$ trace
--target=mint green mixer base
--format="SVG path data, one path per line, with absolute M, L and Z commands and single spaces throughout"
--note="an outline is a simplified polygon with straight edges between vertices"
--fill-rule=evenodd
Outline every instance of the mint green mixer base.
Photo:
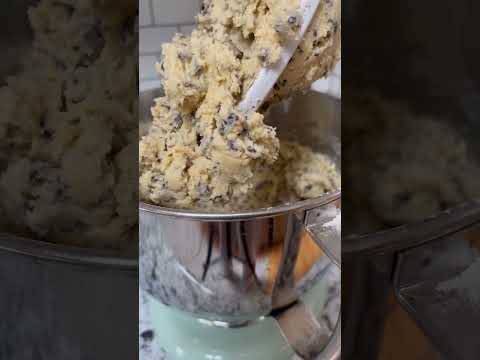
M 166 306 L 151 298 L 150 305 L 151 322 L 156 334 L 157 345 L 166 351 L 168 360 L 290 360 L 294 358 L 295 352 L 287 342 L 275 320 L 271 317 L 266 317 L 244 327 L 236 328 L 230 328 L 215 326 L 203 321 L 196 319 L 189 314 L 184 313 Z M 327 297 L 326 285 L 321 282 L 302 298 L 303 302 L 310 306 L 314 314 L 320 319 Z

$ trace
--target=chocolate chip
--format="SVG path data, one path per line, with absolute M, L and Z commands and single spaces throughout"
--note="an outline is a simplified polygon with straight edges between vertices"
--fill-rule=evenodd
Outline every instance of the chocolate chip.
M 84 37 L 86 41 L 91 48 L 93 52 L 89 55 L 88 54 L 87 60 L 92 62 L 98 58 L 104 47 L 106 42 L 104 36 L 103 36 L 100 22 L 98 21 L 90 30 L 85 33 Z
M 200 146 L 203 139 L 203 136 L 198 133 L 197 132 L 196 141 L 198 146 Z
M 149 342 L 153 341 L 155 335 L 153 330 L 146 330 L 142 332 L 140 336 L 141 336 L 144 341 L 148 341 Z
M 234 113 L 230 113 L 228 117 L 222 121 L 222 123 L 219 129 L 220 134 L 223 135 L 231 130 L 232 127 L 239 121 L 239 117 L 238 115 Z
M 239 116 L 238 115 L 234 113 L 230 113 L 226 120 L 225 121 L 226 124 L 231 126 L 239 120 Z
M 42 138 L 43 136 L 46 140 L 50 140 L 53 136 L 54 131 L 53 133 L 53 131 L 48 129 L 44 129 L 41 134 L 42 134 Z
M 131 42 L 134 36 L 136 28 L 136 20 L 135 16 L 128 16 L 124 21 L 122 25 L 121 34 L 122 45 L 127 45 L 131 44 Z
M 212 202 L 217 202 L 221 200 L 222 198 L 222 196 L 220 195 L 215 196 L 212 200 L 214 201 Z
M 199 184 L 198 182 L 197 189 L 198 193 L 202 195 L 208 195 L 212 192 L 211 191 L 208 185 L 202 182 L 200 182 Z
M 442 211 L 445 210 L 446 210 L 451 207 L 451 204 L 446 201 L 440 201 L 439 206 Z
M 179 51 L 177 54 L 177 56 L 180 60 L 184 62 L 186 61 L 190 61 L 192 58 L 192 54 L 186 51 Z
M 210 1 L 208 0 L 204 1 L 203 1 L 201 6 L 200 13 L 203 16 L 207 15 L 209 11 L 210 5 Z
M 174 125 L 176 130 L 177 128 L 177 130 L 181 128 L 183 124 L 183 119 L 181 115 L 180 114 L 176 114 L 178 115 L 174 118 Z
M 411 194 L 407 192 L 402 192 L 395 195 L 395 198 L 398 202 L 403 203 L 408 202 L 411 198 Z
M 194 68 L 193 75 L 197 77 L 198 77 L 203 73 L 204 69 L 204 67 L 200 65 L 198 65 Z
M 24 204 L 24 208 L 25 212 L 34 212 L 32 211 L 36 208 L 35 207 L 32 203 L 33 202 L 28 201 L 28 202 Z
M 59 111 L 62 112 L 66 112 L 67 110 L 67 102 L 65 93 L 66 89 L 66 85 L 64 81 L 62 84 L 61 91 L 61 95 Z
M 270 103 L 269 102 L 265 102 L 265 104 L 264 102 L 260 108 L 260 111 L 264 112 L 265 111 L 270 107 Z
M 267 62 L 267 61 L 269 58 L 270 53 L 269 49 L 263 48 L 259 51 L 258 58 L 263 62 Z
M 288 19 L 288 23 L 291 27 L 295 27 L 299 25 L 299 20 L 297 16 L 290 16 Z

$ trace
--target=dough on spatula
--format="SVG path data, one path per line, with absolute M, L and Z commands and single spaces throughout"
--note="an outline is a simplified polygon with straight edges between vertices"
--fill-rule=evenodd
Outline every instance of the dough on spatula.
M 303 164 L 306 169 L 314 168 L 316 157 L 307 155 L 311 150 L 295 145 L 280 145 L 274 128 L 265 124 L 263 114 L 273 100 L 290 96 L 292 92 L 307 89 L 312 82 L 332 69 L 340 55 L 339 1 L 322 2 L 314 22 L 283 77 L 275 87 L 275 98 L 268 101 L 260 111 L 246 114 L 235 111 L 237 105 L 250 86 L 261 67 L 272 65 L 278 60 L 283 42 L 297 33 L 302 20 L 299 10 L 299 1 L 245 0 L 240 1 L 212 0 L 205 1 L 198 19 L 198 26 L 190 36 L 178 35 L 163 47 L 163 60 L 157 67 L 163 81 L 165 96 L 157 100 L 152 110 L 153 123 L 147 135 L 142 138 L 140 145 L 140 196 L 145 201 L 162 206 L 216 210 L 236 210 L 271 206 L 279 202 L 280 193 L 287 193 L 292 200 L 317 196 L 339 184 L 338 174 L 332 174 L 326 160 L 318 164 L 319 178 L 309 177 L 313 182 L 309 191 L 297 191 L 298 185 L 287 181 L 283 170 L 288 166 L 282 159 L 283 154 L 290 152 L 289 161 Z M 334 177 L 326 181 L 321 176 Z M 291 186 L 285 191 L 284 185 Z

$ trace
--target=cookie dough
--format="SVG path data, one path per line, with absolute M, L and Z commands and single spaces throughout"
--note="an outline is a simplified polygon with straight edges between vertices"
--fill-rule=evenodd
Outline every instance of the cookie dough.
M 157 67 L 163 81 L 165 96 L 158 99 L 152 109 L 153 123 L 148 134 L 140 141 L 140 196 L 145 201 L 162 206 L 214 210 L 237 210 L 270 206 L 278 203 L 284 184 L 292 186 L 287 192 L 289 197 L 297 199 L 319 195 L 339 184 L 338 174 L 330 172 L 332 165 L 326 159 L 315 157 L 309 149 L 296 145 L 280 144 L 274 128 L 264 123 L 263 114 L 273 103 L 291 95 L 293 91 L 306 90 L 312 82 L 332 69 L 339 58 L 340 50 L 340 1 L 321 2 L 315 20 L 282 78 L 276 85 L 270 100 L 266 102 L 259 113 L 241 113 L 235 110 L 237 105 L 250 86 L 261 67 L 270 66 L 278 60 L 282 44 L 288 37 L 295 36 L 302 19 L 298 13 L 299 1 L 244 0 L 233 2 L 225 0 L 205 1 L 198 19 L 198 26 L 190 36 L 178 35 L 171 42 L 163 46 L 163 60 Z M 299 176 L 299 169 L 312 169 L 316 167 L 317 176 Z M 286 158 L 298 165 L 298 169 L 293 166 L 288 176 L 281 171 L 287 169 Z M 301 179 L 299 184 L 293 182 Z
M 344 213 L 345 228 L 348 233 L 364 233 L 413 222 L 420 221 L 441 211 L 471 199 L 480 198 L 480 160 L 475 157 L 464 136 L 452 124 L 451 120 L 414 113 L 405 103 L 389 101 L 375 95 L 356 95 L 344 100 L 348 103 L 343 114 L 344 134 L 342 138 L 344 150 L 342 160 L 345 165 L 343 169 L 349 191 L 344 193 L 349 206 Z
M 7 85 L 0 89 L 0 131 L 3 140 L 0 145 L 0 207 L 2 226 L 35 239 L 106 248 L 136 248 L 137 210 L 130 205 L 138 198 L 138 188 L 134 185 L 138 180 L 137 155 L 138 128 L 137 115 L 137 81 L 135 52 L 137 47 L 136 18 L 136 1 L 111 2 L 56 0 L 42 0 L 28 11 L 34 35 L 34 44 L 21 72 L 7 79 Z

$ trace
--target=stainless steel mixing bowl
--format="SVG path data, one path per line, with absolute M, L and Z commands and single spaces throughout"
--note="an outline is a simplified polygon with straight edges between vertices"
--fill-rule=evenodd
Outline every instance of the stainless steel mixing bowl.
M 131 359 L 138 357 L 137 333 L 138 315 L 138 264 L 137 260 L 95 250 L 81 249 L 24 239 L 7 234 L 0 234 L 0 359 L 38 360 Z
M 50 360 L 121 359 L 130 360 L 138 357 L 138 260 L 115 253 L 108 253 L 92 249 L 82 249 L 22 238 L 5 232 L 0 228 L 0 360 Z M 3 50 L 0 68 L 0 86 L 4 86 L 6 76 L 15 73 L 21 68 L 22 57 L 30 51 L 32 38 L 27 15 L 28 8 L 35 0 L 3 1 L 0 16 L 1 46 Z
M 171 209 L 140 203 L 139 227 L 140 247 L 140 283 L 142 288 L 162 303 L 190 313 L 199 318 L 222 322 L 232 326 L 240 326 L 292 304 L 321 278 L 327 261 L 325 255 L 310 263 L 307 270 L 299 270 L 303 249 L 309 246 L 309 242 L 321 247 L 335 264 L 340 265 L 340 189 L 317 198 L 265 209 L 234 213 L 216 213 Z M 340 103 L 336 100 L 314 93 L 292 99 L 292 103 L 280 105 L 272 111 L 269 122 L 277 127 L 280 139 L 301 142 L 327 154 L 340 166 Z M 141 109 L 140 113 L 148 119 L 149 109 L 158 92 L 149 91 L 141 94 L 140 103 Z M 340 336 L 338 327 L 333 347 L 327 349 L 332 354 L 339 354 Z
M 340 216 L 339 203 L 340 193 L 339 189 L 318 198 L 266 209 L 234 213 L 216 213 L 171 209 L 140 203 L 140 277 L 142 287 L 163 303 L 208 319 L 232 322 L 242 322 L 255 319 L 292 303 L 321 276 L 322 266 L 315 264 L 302 275 L 294 274 L 302 242 L 311 239 L 304 236 L 305 229 L 321 248 L 338 264 L 340 251 L 340 228 L 327 224 Z M 280 139 L 293 139 L 327 152 L 339 161 L 339 132 L 338 109 L 332 101 L 320 95 L 313 93 L 297 99 L 288 107 L 296 111 L 287 111 L 283 108 L 277 108 L 270 116 L 274 125 L 278 125 Z M 141 104 L 152 104 L 155 95 L 152 91 L 141 94 Z M 330 107 L 331 117 L 321 111 Z M 273 259 L 279 253 L 279 260 Z
M 441 283 L 453 281 L 475 261 L 473 239 L 478 243 L 480 224 L 480 201 L 471 200 L 423 220 L 378 232 L 369 233 L 359 236 L 345 236 L 342 240 L 343 273 L 342 278 L 342 325 L 344 337 L 342 358 L 350 360 L 395 358 L 450 359 L 480 359 L 480 348 L 477 335 L 480 314 L 468 297 L 468 289 L 478 289 L 478 277 L 464 282 L 461 289 L 445 292 L 441 290 Z M 467 14 L 478 13 L 478 3 L 456 2 L 454 8 L 432 1 L 418 2 L 414 0 L 386 2 L 379 0 L 365 1 L 346 1 L 342 17 L 348 40 L 342 50 L 349 71 L 343 82 L 344 106 L 348 109 L 348 98 L 373 91 L 385 98 L 405 102 L 414 111 L 432 118 L 450 122 L 452 128 L 462 133 L 468 148 L 477 156 L 471 159 L 480 167 L 480 149 L 478 139 L 480 128 L 479 76 L 478 67 L 470 65 L 478 63 L 479 57 L 469 45 L 478 32 L 478 22 L 466 20 L 472 18 Z M 351 211 L 351 218 L 357 216 L 347 200 L 345 211 Z M 459 45 L 455 51 L 445 51 L 446 44 Z M 344 233 L 358 231 L 345 222 Z M 424 145 L 435 138 L 425 137 Z M 438 184 L 446 180 L 437 177 Z M 437 351 L 443 353 L 441 357 L 435 356 Z M 345 125 L 350 120 L 344 116 Z

